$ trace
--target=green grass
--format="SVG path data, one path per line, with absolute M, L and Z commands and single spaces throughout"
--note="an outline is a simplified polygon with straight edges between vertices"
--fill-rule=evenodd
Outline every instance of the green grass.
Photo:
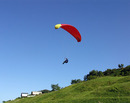
M 127 77 L 103 77 L 91 80 L 85 82 L 85 81 L 83 82 L 71 85 L 58 91 L 53 91 L 55 92 L 48 93 L 33 97 L 24 98 L 16 99 L 12 101 L 6 102 L 7 103 L 130 103 L 130 76 L 125 76 Z

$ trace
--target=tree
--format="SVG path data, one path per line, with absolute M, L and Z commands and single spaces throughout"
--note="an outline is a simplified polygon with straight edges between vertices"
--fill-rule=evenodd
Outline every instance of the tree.
M 130 75 L 130 65 L 128 66 L 123 69 L 122 69 L 121 73 L 125 76 L 126 76 Z
M 98 71 L 97 70 L 93 70 L 89 72 L 90 75 L 97 76 L 98 75 Z
M 56 91 L 61 89 L 58 85 L 57 83 L 56 85 L 54 84 L 51 85 L 52 91 Z
M 89 72 L 90 73 L 84 76 L 84 81 L 85 81 L 97 78 L 98 74 L 98 71 L 97 70 L 93 70 Z
M 125 64 L 118 64 L 119 69 L 123 69 L 124 65 Z
M 108 70 L 104 71 L 104 75 L 107 76 L 109 76 L 112 72 L 112 70 L 110 69 L 106 69 Z
M 76 78 L 75 80 L 71 80 L 71 84 L 73 84 L 77 83 L 77 82 Z
M 99 77 L 104 76 L 103 72 L 101 71 L 99 71 L 98 74 Z
M 81 79 L 77 79 L 77 83 L 79 83 L 83 81 Z
M 99 76 L 93 75 L 88 74 L 84 76 L 84 81 L 91 80 L 91 79 L 95 79 Z
M 77 79 L 78 80 L 75 79 L 76 80 L 71 80 L 71 84 L 79 83 L 83 80 Z

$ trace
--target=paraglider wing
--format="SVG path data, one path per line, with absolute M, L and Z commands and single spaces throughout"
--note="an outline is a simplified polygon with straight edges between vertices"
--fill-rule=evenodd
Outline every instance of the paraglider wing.
M 67 31 L 68 32 L 79 42 L 81 41 L 81 36 L 79 32 L 74 26 L 67 24 L 57 24 L 56 26 L 55 24 L 55 29 L 61 28 Z

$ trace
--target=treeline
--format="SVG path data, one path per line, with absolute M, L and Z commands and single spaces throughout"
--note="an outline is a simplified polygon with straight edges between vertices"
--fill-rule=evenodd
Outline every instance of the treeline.
M 89 72 L 90 73 L 84 76 L 84 80 L 82 81 L 85 81 L 98 78 L 98 77 L 109 76 L 126 76 L 130 75 L 130 65 L 129 65 L 125 67 L 124 68 L 124 64 L 118 64 L 118 68 L 110 69 L 106 69 L 108 70 L 101 72 L 103 71 L 93 70 Z M 79 83 L 83 80 L 77 79 L 73 79 L 75 80 L 71 80 L 71 84 Z
M 107 69 L 106 71 L 102 72 L 103 71 L 93 70 L 89 72 L 90 73 L 84 76 L 84 81 L 85 81 L 97 78 L 97 77 L 110 76 L 126 76 L 130 75 L 130 65 L 124 68 L 123 66 L 125 66 L 123 64 L 119 64 L 118 67 L 120 68 L 114 69 Z
M 73 84 L 80 83 L 80 82 L 89 80 L 99 78 L 97 77 L 110 76 L 126 76 L 130 75 L 130 65 L 129 65 L 125 67 L 124 68 L 124 64 L 118 64 L 118 68 L 110 69 L 108 69 L 102 72 L 103 71 L 93 70 L 89 72 L 90 73 L 84 76 L 84 80 L 78 79 L 71 80 L 71 84 Z M 59 90 L 62 89 L 58 84 L 52 84 L 51 86 L 52 90 L 46 90 L 48 89 L 42 90 L 41 91 L 42 93 L 46 93 Z
M 80 82 L 89 80 L 99 78 L 97 77 L 110 76 L 126 76 L 130 75 L 130 65 L 125 67 L 124 68 L 124 64 L 118 64 L 118 68 L 112 69 L 106 69 L 108 70 L 101 72 L 103 71 L 93 70 L 89 72 L 90 73 L 84 76 L 84 80 L 78 79 L 71 80 L 71 84 L 73 84 L 80 83 Z M 62 89 L 58 84 L 52 84 L 51 86 L 52 90 L 41 90 L 42 93 L 47 93 L 52 91 L 56 91 Z

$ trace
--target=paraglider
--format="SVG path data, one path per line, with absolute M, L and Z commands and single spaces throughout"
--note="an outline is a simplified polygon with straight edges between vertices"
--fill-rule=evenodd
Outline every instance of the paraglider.
M 79 32 L 74 26 L 67 24 L 57 24 L 56 26 L 55 24 L 55 29 L 57 29 L 61 28 L 70 33 L 77 41 L 77 42 L 81 42 L 81 36 Z M 64 65 L 64 63 L 68 63 L 68 60 L 67 57 L 63 63 Z
M 67 57 L 63 63 L 64 65 L 64 63 L 68 63 L 68 60 Z
M 79 32 L 74 26 L 67 24 L 57 24 L 56 26 L 55 24 L 55 29 L 57 29 L 61 28 L 65 30 L 71 34 L 77 41 L 78 42 L 82 41 L 81 40 L 81 36 Z

